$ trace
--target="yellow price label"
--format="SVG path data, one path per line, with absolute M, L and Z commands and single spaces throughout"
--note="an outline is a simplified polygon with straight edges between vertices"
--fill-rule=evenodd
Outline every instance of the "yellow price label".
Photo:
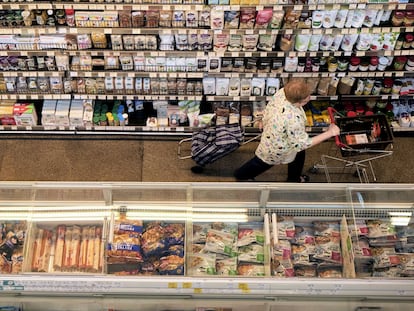
M 201 294 L 202 293 L 202 289 L 200 288 L 194 288 L 194 294 Z
M 190 282 L 184 282 L 182 286 L 184 286 L 182 287 L 187 289 L 189 288 L 192 288 L 192 283 Z
M 178 284 L 175 282 L 172 282 L 168 283 L 168 288 L 178 288 Z
M 238 288 L 242 290 L 242 291 L 246 291 L 249 290 L 249 287 L 247 283 L 239 283 L 238 286 Z

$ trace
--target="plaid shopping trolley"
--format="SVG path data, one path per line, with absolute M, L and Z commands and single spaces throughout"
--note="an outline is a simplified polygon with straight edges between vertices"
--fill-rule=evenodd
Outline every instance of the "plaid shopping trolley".
M 239 123 L 235 123 L 233 124 L 227 124 L 219 125 L 198 129 L 193 133 L 191 138 L 187 138 L 180 141 L 178 145 L 178 155 L 179 159 L 193 159 L 197 165 L 196 167 L 192 167 L 192 171 L 196 173 L 201 173 L 204 167 L 231 153 L 243 145 L 257 139 L 258 135 L 248 140 L 244 140 L 244 131 Z M 191 151 L 190 155 L 182 156 L 182 145 L 186 142 L 191 142 Z

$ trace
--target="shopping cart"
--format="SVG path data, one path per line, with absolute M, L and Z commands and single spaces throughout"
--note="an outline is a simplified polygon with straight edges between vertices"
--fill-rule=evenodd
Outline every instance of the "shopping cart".
M 339 151 L 339 155 L 334 156 L 325 154 L 321 156 L 321 164 L 316 164 L 311 170 L 314 172 L 319 169 L 323 169 L 326 176 L 327 182 L 331 182 L 331 173 L 335 170 L 339 170 L 343 172 L 348 169 L 354 169 L 354 175 L 358 177 L 361 183 L 370 183 L 370 177 L 367 168 L 371 174 L 373 181 L 377 181 L 372 162 L 379 159 L 392 155 L 392 151 L 393 135 L 385 115 L 381 114 L 367 115 L 360 115 L 353 117 L 346 117 L 337 112 L 336 110 L 330 107 L 328 110 L 330 117 L 332 123 L 336 123 L 340 130 L 340 135 L 335 137 L 335 144 Z M 341 164 L 341 166 L 330 166 L 334 162 Z
M 237 123 L 233 124 L 226 124 L 213 126 L 197 129 L 193 132 L 192 137 L 180 140 L 178 144 L 178 159 L 193 159 L 197 165 L 192 167 L 191 170 L 195 173 L 202 173 L 206 165 L 212 163 L 236 150 L 241 146 L 256 140 L 262 135 L 260 134 L 246 140 L 245 135 L 244 127 Z M 182 155 L 183 151 L 183 147 L 185 143 L 191 143 L 191 147 L 189 148 L 191 151 L 189 155 Z

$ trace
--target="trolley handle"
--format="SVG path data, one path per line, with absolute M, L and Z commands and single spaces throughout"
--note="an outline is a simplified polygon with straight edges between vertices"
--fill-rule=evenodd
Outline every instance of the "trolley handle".
M 335 121 L 335 113 L 338 113 L 333 107 L 329 107 L 327 108 L 331 123 L 333 124 L 337 123 Z M 335 143 L 338 147 L 343 148 L 348 146 L 346 145 L 340 141 L 340 139 L 339 135 L 336 135 L 335 138 Z

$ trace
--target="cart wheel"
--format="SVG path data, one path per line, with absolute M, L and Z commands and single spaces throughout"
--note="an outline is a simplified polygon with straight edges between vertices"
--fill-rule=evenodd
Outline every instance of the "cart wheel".
M 191 167 L 191 171 L 196 174 L 200 174 L 203 173 L 204 169 L 204 167 L 200 166 L 196 165 L 198 166 L 195 166 Z
M 319 170 L 316 166 L 314 166 L 310 168 L 309 171 L 309 172 L 313 174 L 317 174 Z

